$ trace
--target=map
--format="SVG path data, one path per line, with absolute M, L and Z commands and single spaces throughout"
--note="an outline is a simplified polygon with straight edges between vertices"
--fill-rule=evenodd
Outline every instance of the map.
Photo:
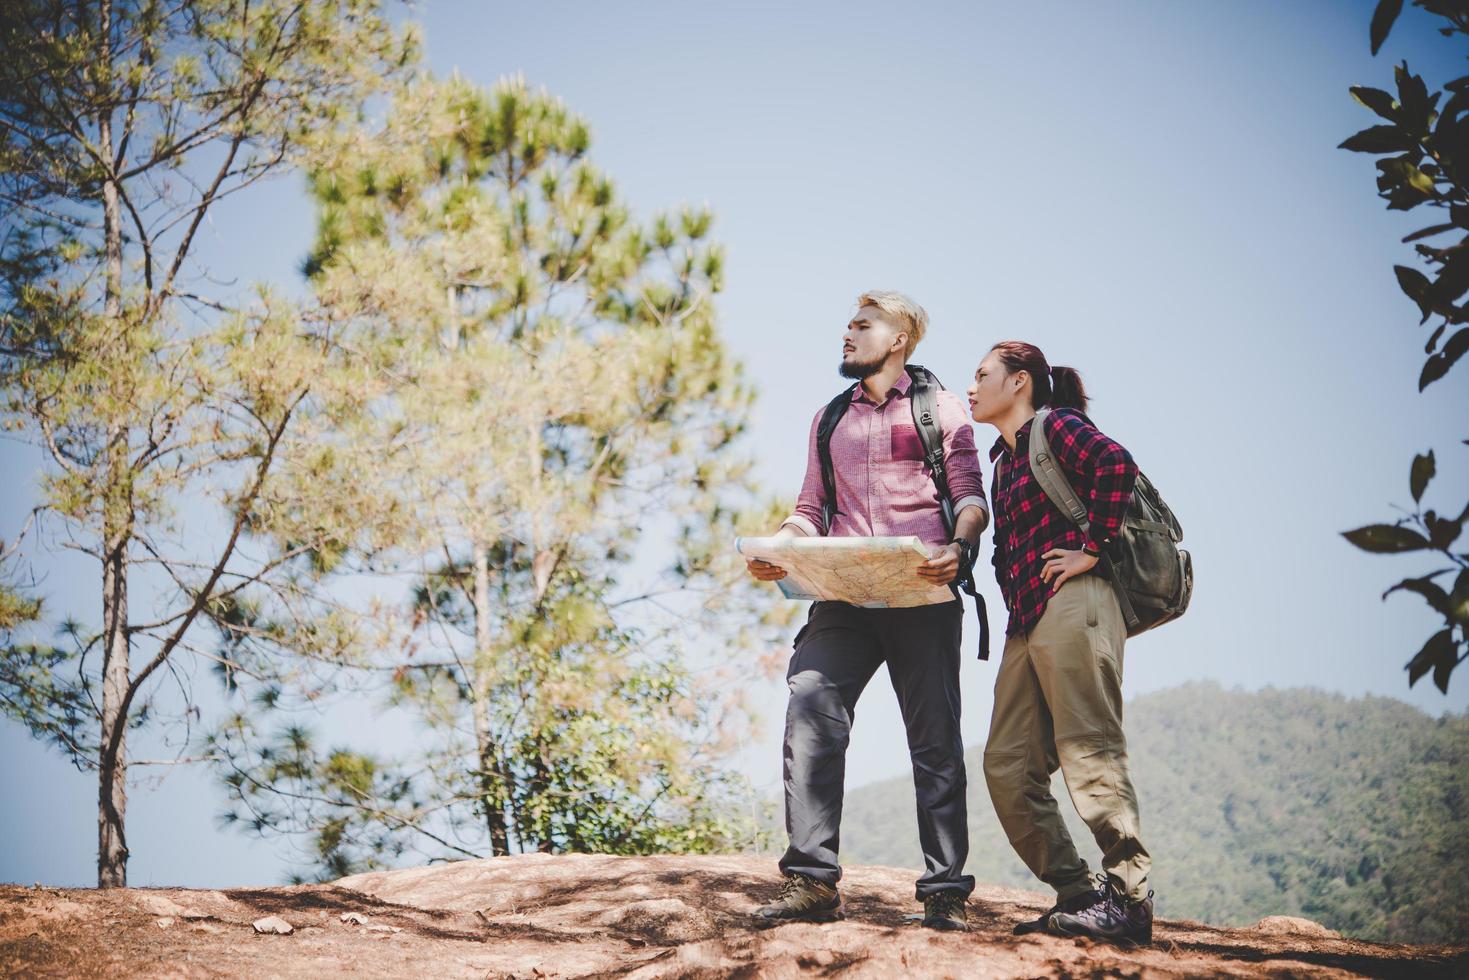
M 916 568 L 930 556 L 918 536 L 900 537 L 738 537 L 734 545 L 743 557 L 763 560 L 787 570 L 787 576 L 776 583 L 787 598 L 801 600 L 839 600 L 861 607 L 878 608 L 908 607 L 949 602 L 955 597 L 947 585 L 934 585 L 918 577 Z

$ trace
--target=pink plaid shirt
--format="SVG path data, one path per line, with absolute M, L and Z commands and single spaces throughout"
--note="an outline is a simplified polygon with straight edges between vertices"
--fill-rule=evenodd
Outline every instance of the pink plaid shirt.
M 850 406 L 833 433 L 830 445 L 835 481 L 837 512 L 830 536 L 918 536 L 927 546 L 938 546 L 947 542 L 938 495 L 923 458 L 922 442 L 913 421 L 909 392 L 912 382 L 905 371 L 880 405 L 872 403 L 861 384 L 855 389 Z M 951 391 L 937 392 L 937 407 L 955 515 L 970 505 L 987 509 L 974 435 L 963 400 Z M 822 535 L 824 493 L 816 434 L 824 408 L 813 417 L 809 437 L 807 470 L 793 514 L 784 521 L 811 536 Z

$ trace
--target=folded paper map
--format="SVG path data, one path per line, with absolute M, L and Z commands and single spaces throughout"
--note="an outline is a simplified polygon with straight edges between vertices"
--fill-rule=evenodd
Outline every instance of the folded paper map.
M 734 544 L 742 556 L 765 561 L 785 569 L 788 574 L 776 583 L 787 598 L 802 600 L 839 600 L 861 607 L 878 608 L 910 607 L 952 601 L 955 595 L 948 586 L 937 586 L 917 576 L 917 568 L 930 554 L 917 536 L 901 537 L 738 537 Z

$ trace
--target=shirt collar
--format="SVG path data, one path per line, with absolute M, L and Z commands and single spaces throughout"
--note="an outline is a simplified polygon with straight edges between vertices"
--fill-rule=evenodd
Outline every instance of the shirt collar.
M 893 393 L 906 394 L 912 385 L 910 374 L 905 370 L 886 394 L 885 399 L 893 397 Z M 860 382 L 854 388 L 851 399 L 854 403 L 866 399 L 866 390 Z
M 1020 455 L 1028 452 L 1028 437 L 1030 429 L 1035 420 L 1034 416 L 1017 430 L 1015 455 Z M 1002 434 L 996 441 L 990 450 L 989 457 L 992 463 L 1001 455 L 1011 455 L 1009 448 Z

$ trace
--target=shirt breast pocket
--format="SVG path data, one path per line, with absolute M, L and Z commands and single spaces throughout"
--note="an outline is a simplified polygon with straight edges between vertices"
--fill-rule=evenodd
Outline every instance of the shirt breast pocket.
M 891 456 L 893 460 L 922 461 L 924 457 L 922 442 L 915 426 L 910 422 L 899 422 L 892 425 L 890 439 Z
M 890 432 L 890 446 L 891 462 L 885 467 L 884 484 L 891 493 L 907 496 L 920 493 L 929 479 L 925 465 L 922 443 L 917 430 L 910 420 L 893 423 Z

